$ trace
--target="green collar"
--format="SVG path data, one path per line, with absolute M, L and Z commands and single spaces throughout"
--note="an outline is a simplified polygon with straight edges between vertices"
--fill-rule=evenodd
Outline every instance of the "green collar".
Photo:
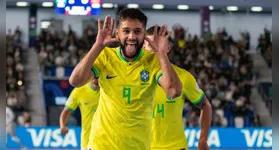
M 88 83 L 88 87 L 92 90 L 95 91 L 99 91 L 97 90 L 96 90 L 92 87 L 90 83 Z
M 130 63 L 122 56 L 120 47 L 118 47 L 118 49 L 117 53 L 121 60 L 127 63 Z M 137 62 L 142 56 L 143 54 L 143 50 L 142 47 L 139 53 L 135 59 L 134 58 L 133 62 Z

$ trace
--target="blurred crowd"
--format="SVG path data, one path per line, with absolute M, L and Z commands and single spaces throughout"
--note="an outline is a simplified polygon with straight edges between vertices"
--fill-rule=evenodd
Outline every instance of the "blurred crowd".
M 251 86 L 251 82 L 253 78 L 253 64 L 246 52 L 249 48 L 250 43 L 249 38 L 249 33 L 239 33 L 243 36 L 240 40 L 235 40 L 223 29 L 216 32 L 218 33 L 210 33 L 201 38 L 196 35 L 187 34 L 187 32 L 180 32 L 184 30 L 181 26 L 173 27 L 174 33 L 173 46 L 173 50 L 170 56 L 172 63 L 173 63 L 189 71 L 194 76 L 206 95 L 211 101 L 213 109 L 213 118 L 212 125 L 225 127 L 230 126 L 240 127 L 255 126 L 260 126 L 259 118 L 254 112 L 250 102 Z M 191 127 L 199 125 L 199 110 L 187 101 L 186 102 L 183 117 L 186 125 Z
M 263 56 L 265 59 L 267 63 L 269 68 L 271 69 L 272 67 L 272 46 L 271 31 L 269 29 L 265 28 L 264 29 L 264 30 L 263 34 L 261 34 L 258 40 L 258 42 L 257 51 L 261 51 L 260 52 Z
M 261 53 L 265 60 L 270 70 L 270 73 L 272 73 L 272 38 L 272 34 L 270 30 L 266 28 L 264 28 L 264 30 L 262 34 L 260 36 L 258 40 L 257 52 L 258 50 Z M 262 95 L 263 100 L 265 101 L 266 105 L 268 108 L 270 112 L 271 115 L 272 113 L 272 91 L 269 91 L 268 94 L 264 92 L 260 92 Z
M 62 31 L 59 35 L 59 32 L 54 29 L 51 28 L 46 30 L 42 30 L 40 34 L 37 38 L 37 43 L 36 48 L 38 51 L 40 64 L 44 66 L 42 67 L 47 67 L 55 65 L 56 66 L 74 66 L 83 58 L 90 47 L 95 40 L 96 34 L 95 30 L 90 26 L 88 26 L 88 27 L 85 31 L 84 37 L 80 38 L 76 35 L 76 33 L 72 30 L 70 24 L 68 32 Z
M 221 127 L 234 126 L 238 127 L 253 126 L 260 126 L 259 118 L 254 112 L 250 102 L 251 85 L 251 81 L 253 77 L 253 64 L 246 52 L 250 45 L 250 37 L 248 32 L 240 33 L 242 38 L 238 40 L 234 40 L 224 29 L 220 30 L 216 33 L 210 33 L 202 37 L 188 33 L 182 26 L 173 26 L 174 36 L 171 40 L 173 48 L 169 55 L 171 62 L 189 71 L 197 80 L 200 86 L 211 101 L 213 109 L 213 118 L 212 125 Z M 89 25 L 85 28 L 83 36 L 79 38 L 69 25 L 69 31 L 59 34 L 49 29 L 42 31 L 37 40 L 37 48 L 41 65 L 42 65 L 46 76 L 48 74 L 46 70 L 47 66 L 73 66 L 77 64 L 87 52 L 94 42 L 98 30 Z M 186 99 L 185 108 L 183 112 L 183 119 L 186 126 L 192 127 L 199 126 L 199 110 Z
M 15 120 L 17 124 L 23 126 L 27 126 L 31 125 L 31 119 L 30 114 L 28 108 L 28 98 L 25 89 L 25 83 L 24 76 L 25 72 L 23 54 L 23 49 L 21 39 L 22 32 L 20 30 L 18 26 L 14 32 L 13 34 L 11 30 L 8 30 L 8 32 L 6 35 L 6 66 L 7 70 L 6 75 L 6 94 L 7 106 L 11 108 L 13 111 L 15 115 Z

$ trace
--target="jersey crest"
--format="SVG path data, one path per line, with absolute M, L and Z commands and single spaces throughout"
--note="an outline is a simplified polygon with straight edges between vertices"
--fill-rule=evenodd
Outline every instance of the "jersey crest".
M 149 71 L 148 71 L 145 69 L 140 72 L 141 80 L 142 82 L 146 82 L 149 81 L 149 77 L 150 79 L 149 75 Z

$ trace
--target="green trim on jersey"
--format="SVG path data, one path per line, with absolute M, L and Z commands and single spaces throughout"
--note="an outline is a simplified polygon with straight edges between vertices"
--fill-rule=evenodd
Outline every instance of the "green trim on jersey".
M 69 110 L 73 112 L 74 111 L 76 110 L 66 105 L 64 106 L 67 107 Z
M 159 83 L 159 78 L 163 75 L 162 72 L 160 73 L 156 76 L 156 82 Z
M 88 87 L 92 90 L 95 91 L 99 91 L 97 90 L 96 90 L 92 87 L 90 83 L 88 83 Z
M 143 50 L 141 49 L 138 55 L 133 62 L 135 62 L 139 60 L 142 56 L 143 54 Z
M 202 92 L 202 93 L 198 100 L 194 102 L 191 102 L 194 104 L 198 104 L 202 99 L 204 95 L 204 92 Z
M 96 68 L 95 69 L 93 65 L 91 69 L 93 71 L 94 77 L 95 78 L 99 78 L 99 76 L 98 72 Z
M 122 60 L 127 63 L 129 62 L 122 56 L 120 47 L 118 47 L 118 49 L 117 53 L 121 60 Z M 141 49 L 138 55 L 133 61 L 134 62 L 138 61 L 142 56 L 143 54 L 143 50 Z

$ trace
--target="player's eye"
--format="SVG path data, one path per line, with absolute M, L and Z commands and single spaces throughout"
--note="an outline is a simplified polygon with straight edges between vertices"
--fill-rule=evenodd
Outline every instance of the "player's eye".
M 142 32 L 140 30 L 136 30 L 135 32 L 136 34 L 140 34 Z
M 129 30 L 123 30 L 124 33 L 127 34 L 129 33 Z

